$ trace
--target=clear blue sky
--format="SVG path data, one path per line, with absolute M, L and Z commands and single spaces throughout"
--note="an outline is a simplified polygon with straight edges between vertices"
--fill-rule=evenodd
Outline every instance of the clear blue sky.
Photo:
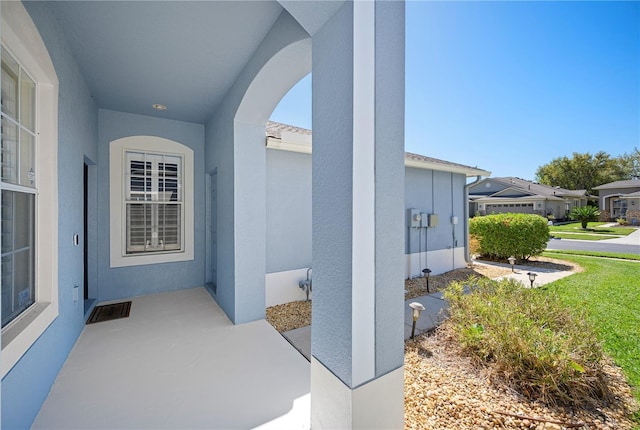
M 606 152 L 615 157 L 640 146 L 640 2 L 489 2 L 407 1 L 406 6 L 406 86 L 405 147 L 408 151 L 491 170 L 493 176 L 515 176 L 532 180 L 538 167 L 561 155 L 571 157 L 573 152 Z M 311 76 L 297 83 L 272 114 L 273 120 L 311 129 Z

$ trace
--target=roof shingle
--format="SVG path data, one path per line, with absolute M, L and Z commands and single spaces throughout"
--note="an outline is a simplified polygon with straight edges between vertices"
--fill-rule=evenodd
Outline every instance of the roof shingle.
M 479 168 L 451 162 L 435 158 L 409 152 L 405 152 L 405 160 L 420 163 L 424 163 L 432 167 L 436 167 L 440 166 L 444 170 L 464 171 L 468 175 L 476 175 L 489 176 L 491 173 Z M 268 121 L 266 128 L 266 136 L 277 139 L 282 139 L 283 133 L 292 133 L 306 135 L 312 135 L 312 130 L 272 121 Z

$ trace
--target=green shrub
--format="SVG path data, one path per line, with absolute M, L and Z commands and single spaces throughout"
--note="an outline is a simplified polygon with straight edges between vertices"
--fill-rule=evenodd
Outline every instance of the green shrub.
M 472 218 L 469 222 L 469 233 L 478 240 L 480 254 L 490 258 L 505 259 L 511 256 L 527 260 L 530 256 L 540 255 L 545 249 L 550 236 L 546 218 L 536 215 L 526 214 L 504 213 Z
M 580 222 L 583 230 L 587 228 L 588 222 L 598 221 L 600 214 L 600 212 L 597 207 L 588 205 L 588 206 L 574 208 L 570 213 L 571 218 Z
M 451 284 L 445 291 L 445 297 L 450 303 L 450 326 L 465 352 L 491 368 L 493 374 L 527 397 L 540 400 L 552 405 L 580 406 L 592 399 L 609 399 L 610 395 L 601 363 L 603 355 L 601 346 L 596 339 L 594 328 L 581 316 L 572 314 L 560 301 L 556 293 L 550 290 L 523 288 L 521 284 L 511 278 L 500 281 L 472 278 L 466 283 L 472 286 L 465 288 L 462 283 Z
M 620 225 L 625 226 L 629 225 L 629 223 L 626 219 L 622 218 L 619 218 L 615 221 Z

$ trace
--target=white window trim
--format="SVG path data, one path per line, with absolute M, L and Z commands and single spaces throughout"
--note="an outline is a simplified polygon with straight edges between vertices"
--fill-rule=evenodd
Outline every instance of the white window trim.
M 2 359 L 0 363 L 0 377 L 4 377 L 58 316 L 58 184 L 57 171 L 58 137 L 58 79 L 47 50 L 36 27 L 21 2 L 2 2 L 1 26 L 2 34 L 2 43 L 8 47 L 36 82 L 36 125 L 37 145 L 35 162 L 37 167 L 36 179 L 38 192 L 36 208 L 36 253 L 35 257 L 36 279 L 36 303 L 24 312 L 2 330 Z
M 110 141 L 110 158 L 109 162 L 110 182 L 110 267 L 123 267 L 194 260 L 194 171 L 193 150 L 182 144 L 171 140 L 154 136 L 132 136 Z M 126 218 L 124 198 L 126 192 L 125 169 L 125 154 L 128 151 L 177 154 L 183 157 L 183 203 L 184 207 L 183 232 L 183 247 L 181 251 L 142 254 L 126 255 Z

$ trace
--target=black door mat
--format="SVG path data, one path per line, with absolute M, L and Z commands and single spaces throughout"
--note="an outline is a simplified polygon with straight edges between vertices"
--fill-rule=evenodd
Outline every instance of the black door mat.
M 132 301 L 123 302 L 98 306 L 94 308 L 86 324 L 90 324 L 95 323 L 129 317 L 131 305 Z

